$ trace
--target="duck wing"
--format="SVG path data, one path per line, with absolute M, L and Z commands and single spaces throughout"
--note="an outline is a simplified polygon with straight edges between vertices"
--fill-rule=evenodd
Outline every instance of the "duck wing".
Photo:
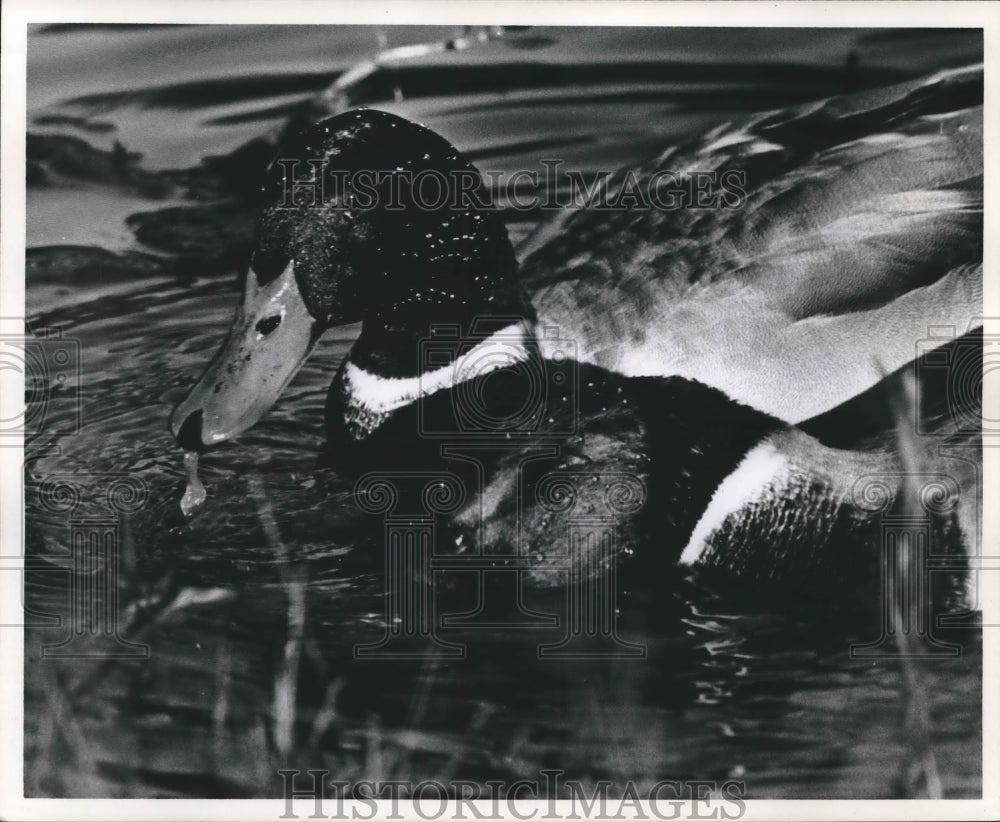
M 669 149 L 639 170 L 622 170 L 608 182 L 605 207 L 580 208 L 564 218 L 563 232 L 524 261 L 521 275 L 541 319 L 575 342 L 579 359 L 631 376 L 681 375 L 716 386 L 734 398 L 792 423 L 807 419 L 849 400 L 915 357 L 930 328 L 947 326 L 962 334 L 982 316 L 983 153 L 982 134 L 982 66 L 943 72 L 896 86 L 764 114 L 740 124 L 725 124 L 686 145 Z M 656 179 L 687 181 L 698 174 L 742 182 L 742 198 L 720 198 L 713 208 L 638 207 L 621 193 Z

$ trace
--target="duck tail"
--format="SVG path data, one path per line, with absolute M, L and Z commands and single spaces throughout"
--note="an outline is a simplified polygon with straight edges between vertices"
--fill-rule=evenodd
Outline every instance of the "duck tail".
M 901 539 L 919 546 L 921 566 L 941 572 L 930 574 L 929 603 L 936 610 L 954 611 L 976 607 L 975 578 L 968 570 L 970 556 L 979 553 L 982 491 L 981 412 L 982 333 L 978 330 L 941 349 L 924 365 L 947 364 L 948 368 L 922 375 L 918 362 L 887 379 L 880 388 L 891 422 L 852 441 L 853 447 L 834 447 L 801 428 L 788 427 L 767 436 L 720 486 L 705 518 L 696 529 L 681 561 L 720 567 L 754 583 L 792 584 L 828 602 L 858 601 L 858 589 L 864 589 L 862 600 L 877 604 L 892 563 L 899 563 Z M 739 505 L 722 506 L 722 500 L 739 496 Z

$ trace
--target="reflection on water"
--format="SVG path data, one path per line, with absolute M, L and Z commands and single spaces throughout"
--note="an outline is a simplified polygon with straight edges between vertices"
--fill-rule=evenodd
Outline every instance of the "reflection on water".
M 334 27 L 51 27 L 34 29 L 29 40 L 28 307 L 35 330 L 55 326 L 80 343 L 81 428 L 71 437 L 31 437 L 26 453 L 30 620 L 25 701 L 29 795 L 277 796 L 279 767 L 328 768 L 339 778 L 519 779 L 558 766 L 572 779 L 650 785 L 661 779 L 742 779 L 751 797 L 883 797 L 893 795 L 904 748 L 900 716 L 906 696 L 893 662 L 849 659 L 849 642 L 878 638 L 868 622 L 845 629 L 844 614 L 804 617 L 780 599 L 756 600 L 731 582 L 678 573 L 628 595 L 621 607 L 621 637 L 647 646 L 647 659 L 539 660 L 535 648 L 560 640 L 559 627 L 522 631 L 446 629 L 441 639 L 468 648 L 465 659 L 355 660 L 355 644 L 377 642 L 386 629 L 381 525 L 358 517 L 342 479 L 316 468 L 326 387 L 358 329 L 332 331 L 263 423 L 201 462 L 209 502 L 187 523 L 177 509 L 185 480 L 181 457 L 166 430 L 166 417 L 224 335 L 232 309 L 232 275 L 244 264 L 252 218 L 247 197 L 288 118 L 318 116 L 317 96 L 351 68 L 385 50 L 452 37 L 453 29 Z M 485 168 L 509 173 L 555 156 L 577 171 L 609 170 L 662 150 L 671 140 L 750 111 L 881 84 L 981 58 L 981 37 L 967 32 L 802 30 L 532 29 L 507 32 L 468 49 L 388 61 L 349 88 L 348 103 L 376 105 L 432 126 Z M 97 522 L 111 534 L 120 556 L 118 608 L 122 639 L 149 647 L 149 659 L 41 660 L 38 649 L 66 636 L 44 616 L 67 613 L 67 543 Z M 965 654 L 927 663 L 924 684 L 933 702 L 933 739 L 947 796 L 980 793 L 979 645 L 975 633 L 953 631 Z M 53 475 L 73 475 L 82 499 L 77 508 L 55 505 L 40 486 Z M 112 476 L 132 477 L 142 486 L 131 506 L 109 508 L 103 493 Z M 536 226 L 539 214 L 510 213 L 511 235 L 521 241 Z M 557 612 L 562 604 L 542 601 L 531 606 Z

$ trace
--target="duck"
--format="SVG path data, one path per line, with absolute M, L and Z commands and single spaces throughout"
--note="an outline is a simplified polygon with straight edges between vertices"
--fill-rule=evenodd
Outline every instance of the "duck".
M 389 112 L 359 108 L 319 121 L 290 136 L 266 172 L 251 259 L 229 335 L 198 381 L 170 415 L 169 427 L 180 447 L 197 453 L 238 437 L 273 405 L 327 329 L 361 322 L 361 332 L 334 376 L 327 397 L 325 461 L 362 480 L 374 470 L 417 494 L 426 476 L 457 478 L 462 489 L 448 515 L 458 553 L 523 558 L 525 578 L 540 587 L 603 573 L 624 563 L 640 569 L 675 563 L 719 566 L 749 579 L 855 578 L 856 567 L 878 568 L 879 515 L 905 495 L 905 458 L 884 443 L 862 451 L 832 448 L 807 432 L 808 420 L 831 412 L 912 364 L 929 325 L 971 329 L 982 312 L 982 66 L 945 71 L 887 89 L 830 99 L 722 126 L 608 179 L 604 193 L 617 204 L 632 183 L 701 171 L 741 181 L 734 207 L 567 209 L 552 222 L 549 236 L 520 261 L 478 170 L 440 134 Z M 933 519 L 946 544 L 961 542 L 955 507 L 968 490 L 952 483 Z M 615 538 L 583 538 L 581 555 L 567 565 L 565 544 L 579 521 Z M 867 505 L 863 479 L 877 478 L 879 506 Z

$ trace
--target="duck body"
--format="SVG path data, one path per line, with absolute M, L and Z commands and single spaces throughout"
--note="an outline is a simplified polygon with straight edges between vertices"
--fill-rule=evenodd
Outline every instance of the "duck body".
M 634 555 L 638 568 L 697 562 L 729 568 L 753 579 L 828 579 L 832 567 L 844 578 L 879 564 L 879 519 L 855 503 L 855 482 L 868 475 L 896 476 L 890 497 L 900 491 L 901 461 L 886 449 L 838 452 L 788 424 L 834 407 L 914 357 L 915 344 L 933 321 L 962 326 L 981 313 L 982 145 L 976 141 L 976 69 L 939 75 L 901 87 L 761 117 L 732 131 L 724 127 L 686 148 L 667 151 L 642 173 L 664 167 L 747 172 L 747 196 L 742 209 L 569 213 L 559 237 L 532 254 L 520 269 L 499 214 L 488 205 L 479 173 L 446 141 L 429 130 L 380 111 L 353 111 L 322 121 L 291 138 L 267 173 L 254 252 L 229 337 L 201 379 L 171 415 L 171 428 L 181 446 L 196 451 L 233 438 L 255 422 L 277 398 L 327 328 L 362 321 L 362 332 L 332 381 L 327 404 L 328 461 L 345 474 L 388 476 L 416 505 L 427 473 L 458 478 L 465 489 L 447 515 L 458 551 L 521 562 L 527 577 L 540 586 L 600 573 Z M 457 183 L 472 198 L 428 207 L 411 181 L 430 172 Z M 934 519 L 950 534 L 951 513 Z
M 975 67 L 945 72 L 917 81 L 757 116 L 744 123 L 725 124 L 684 145 L 672 147 L 641 168 L 623 170 L 610 179 L 597 207 L 568 211 L 557 235 L 525 259 L 520 276 L 540 316 L 566 329 L 577 343 L 580 359 L 631 376 L 679 375 L 707 382 L 736 399 L 792 423 L 801 422 L 849 400 L 915 357 L 915 346 L 932 326 L 949 326 L 963 333 L 979 322 L 982 310 L 983 201 L 982 70 Z M 719 181 L 736 174 L 746 196 L 711 208 L 608 208 L 632 186 L 642 192 L 657 178 L 672 183 L 679 174 L 700 174 Z
M 575 382 L 538 396 L 538 383 L 564 374 L 551 362 L 540 358 L 522 368 L 510 367 L 433 394 L 393 411 L 368 437 L 358 441 L 344 422 L 345 395 L 334 386 L 330 394 L 327 462 L 362 488 L 373 475 L 390 484 L 400 501 L 393 516 L 427 517 L 428 477 L 454 477 L 460 502 L 447 512 L 434 552 L 518 570 L 531 587 L 555 588 L 614 570 L 628 587 L 645 586 L 678 564 L 709 566 L 737 574 L 742 581 L 795 587 L 801 591 L 878 593 L 885 513 L 905 507 L 902 462 L 890 447 L 861 452 L 830 448 L 795 427 L 729 399 L 721 391 L 685 378 L 628 378 L 588 364 L 573 369 Z M 936 531 L 935 545 L 944 553 L 961 552 L 963 535 L 950 504 L 928 520 Z M 494 415 L 489 426 L 470 424 L 469 396 Z M 887 496 L 874 506 L 864 504 L 872 485 Z
M 553 362 L 537 358 L 463 383 L 461 387 L 440 391 L 395 411 L 365 441 L 354 440 L 347 427 L 330 427 L 327 462 L 357 477 L 376 466 L 379 473 L 394 473 L 402 486 L 408 473 L 435 469 L 461 476 L 467 501 L 454 516 L 466 548 L 489 554 L 532 556 L 555 542 L 573 516 L 586 521 L 588 513 L 614 522 L 621 538 L 634 547 L 641 539 L 643 512 L 655 492 L 660 517 L 654 532 L 669 563 L 678 559 L 711 493 L 748 450 L 782 423 L 727 399 L 721 392 L 687 379 L 628 379 L 594 366 L 575 367 L 569 379 L 553 383 L 566 372 Z M 544 488 L 561 477 L 570 483 L 564 490 L 575 499 L 568 515 Z M 618 509 L 604 499 L 612 482 L 633 502 Z M 545 379 L 558 390 L 539 392 L 538 385 Z M 332 393 L 330 411 L 336 414 L 340 399 Z M 487 425 L 476 411 L 489 408 Z

